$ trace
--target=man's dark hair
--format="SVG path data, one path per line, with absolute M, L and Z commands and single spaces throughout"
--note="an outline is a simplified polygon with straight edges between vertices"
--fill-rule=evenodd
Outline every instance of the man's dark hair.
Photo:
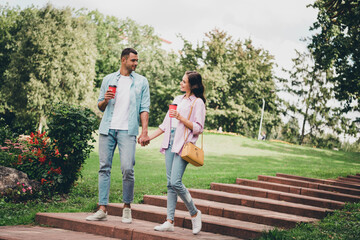
M 136 55 L 138 54 L 136 50 L 132 48 L 126 48 L 122 51 L 121 56 L 121 60 L 124 56 L 127 60 L 127 58 L 130 54 L 131 53 L 135 54 Z

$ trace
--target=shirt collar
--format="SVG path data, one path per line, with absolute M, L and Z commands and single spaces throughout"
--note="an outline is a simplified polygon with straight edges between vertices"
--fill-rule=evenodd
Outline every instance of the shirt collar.
M 188 98 L 192 101 L 197 98 L 196 97 L 194 94 L 192 95 Z M 186 94 L 184 94 L 183 97 L 184 100 L 186 97 L 185 98 Z
M 121 73 L 120 75 L 120 70 L 118 70 L 116 74 L 117 77 L 120 77 Z M 133 71 L 130 73 L 130 77 L 133 79 L 134 78 Z

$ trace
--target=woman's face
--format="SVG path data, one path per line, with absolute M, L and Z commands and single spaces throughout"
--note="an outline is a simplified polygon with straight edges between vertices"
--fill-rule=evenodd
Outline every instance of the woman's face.
M 183 77 L 181 82 L 180 83 L 180 90 L 183 92 L 190 92 L 190 86 L 188 78 L 189 77 L 185 74 Z

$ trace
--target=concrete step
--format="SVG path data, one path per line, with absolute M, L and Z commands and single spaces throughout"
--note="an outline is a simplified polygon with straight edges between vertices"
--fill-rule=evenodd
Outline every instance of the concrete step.
M 282 177 L 278 177 L 259 175 L 258 178 L 259 181 L 263 181 L 288 185 L 299 187 L 309 188 L 321 190 L 334 192 L 353 195 L 360 196 L 360 190 L 338 186 L 336 186 L 320 183 L 314 183 L 309 181 L 292 179 Z
M 254 223 L 231 219 L 203 214 L 202 217 L 202 231 L 207 232 L 236 237 L 248 239 L 253 238 L 259 237 L 263 231 L 267 231 L 273 229 L 274 227 L 266 225 Z M 151 221 L 157 223 L 152 226 L 163 223 L 166 219 L 167 213 L 167 208 L 144 204 L 131 204 L 133 218 L 140 219 L 146 221 Z M 192 229 L 191 218 L 189 212 L 187 211 L 176 210 L 174 222 L 175 226 L 183 228 Z M 122 210 L 123 204 L 112 203 L 108 205 L 108 213 L 112 215 L 118 216 L 122 216 Z
M 304 177 L 293 175 L 278 173 L 277 172 L 276 176 L 290 179 L 301 180 L 318 183 L 329 185 L 339 186 L 343 187 L 356 189 L 360 189 L 360 185 L 358 186 L 352 182 L 348 183 L 349 182 L 344 182 L 332 179 L 326 179 L 328 180 Z
M 73 231 L 94 234 L 100 236 L 121 239 L 142 239 L 146 240 L 151 239 L 160 239 L 164 240 L 177 239 L 221 239 L 238 239 L 233 237 L 223 236 L 217 234 L 202 232 L 196 236 L 193 235 L 191 230 L 175 227 L 175 232 L 158 232 L 153 230 L 155 224 L 152 222 L 135 219 L 134 218 L 132 224 L 126 224 L 121 222 L 121 217 L 108 215 L 108 221 L 87 221 L 84 219 L 92 213 L 38 213 L 36 216 L 37 223 Z
M 275 178 L 268 176 L 259 176 L 260 181 L 251 180 L 247 179 L 242 179 L 238 178 L 236 181 L 237 184 L 245 186 L 254 187 L 272 190 L 283 192 L 291 193 L 319 198 L 323 198 L 343 202 L 360 202 L 360 196 L 358 196 L 321 190 L 310 188 L 293 186 L 296 182 L 292 183 L 293 185 L 288 185 L 285 183 L 279 183 L 284 180 L 276 177 Z M 308 183 L 311 185 L 318 184 L 314 183 Z M 308 185 L 307 183 L 302 185 Z M 266 181 L 269 180 L 270 182 Z M 289 180 L 292 181 L 294 180 Z
M 266 198 L 251 196 L 242 194 L 237 194 L 220 191 L 204 189 L 188 189 L 194 199 L 195 198 L 213 201 L 236 205 L 239 205 L 259 209 L 263 209 L 270 210 L 278 212 L 290 214 L 307 217 L 320 219 L 325 217 L 329 213 L 333 211 L 333 210 L 327 208 L 323 208 L 300 204 L 288 202 Z
M 296 224 L 302 222 L 314 222 L 318 220 L 314 218 L 310 218 L 277 212 L 268 210 L 260 209 L 256 209 L 244 206 L 235 205 L 211 201 L 201 199 L 193 198 L 193 200 L 197 208 L 203 213 L 211 215 L 234 219 L 262 224 L 266 225 L 275 226 L 281 228 L 290 228 L 295 227 Z M 144 195 L 144 203 L 157 206 L 166 207 L 167 203 L 167 196 L 158 196 Z M 177 209 L 186 211 L 187 209 L 185 205 L 180 198 L 177 203 Z
M 67 230 L 57 228 L 34 226 L 29 226 L 19 225 L 17 226 L 4 226 L 0 227 L 0 239 L 3 240 L 37 240 L 41 239 L 52 240 L 64 240 L 68 239 L 69 240 L 73 239 L 80 240 L 110 240 L 115 238 L 111 238 L 92 234 Z
M 319 207 L 323 208 L 338 209 L 343 208 L 344 202 L 337 201 L 313 197 L 278 191 L 264 189 L 260 188 L 244 186 L 239 185 L 235 184 L 231 184 L 211 183 L 211 189 L 221 191 L 246 195 L 259 197 L 264 198 L 268 198 L 276 200 L 289 202 L 307 205 Z

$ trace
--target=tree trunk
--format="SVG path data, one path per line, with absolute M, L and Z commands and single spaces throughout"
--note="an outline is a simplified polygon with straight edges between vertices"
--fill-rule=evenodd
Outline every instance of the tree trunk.
M 304 138 L 305 126 L 308 116 L 308 113 L 310 102 L 312 91 L 313 90 L 314 80 L 311 81 L 313 82 L 311 82 L 309 91 L 307 99 L 308 100 L 306 105 L 306 109 L 304 117 L 304 120 L 302 126 L 302 131 L 300 139 L 300 143 L 298 144 L 302 145 L 303 143 Z
M 46 117 L 44 115 L 40 115 L 38 129 L 39 132 L 42 132 L 43 127 L 46 125 Z

